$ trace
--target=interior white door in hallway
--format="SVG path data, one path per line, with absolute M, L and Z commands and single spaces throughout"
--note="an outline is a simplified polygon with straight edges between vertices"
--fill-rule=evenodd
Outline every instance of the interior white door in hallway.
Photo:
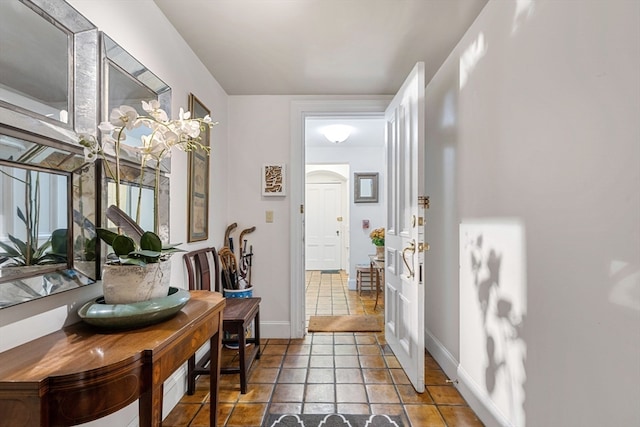
M 341 201 L 341 183 L 306 183 L 306 210 L 305 233 L 306 249 L 305 253 L 306 259 L 306 270 L 337 270 L 341 268 L 341 261 L 342 253 L 341 248 L 342 236 L 341 221 L 339 220 L 342 216 Z
M 425 302 L 423 261 L 425 209 L 419 206 L 419 195 L 424 195 L 424 149 L 425 93 L 424 64 L 418 62 L 385 112 L 387 143 L 387 223 L 385 241 L 385 338 L 417 391 L 424 392 L 424 318 Z

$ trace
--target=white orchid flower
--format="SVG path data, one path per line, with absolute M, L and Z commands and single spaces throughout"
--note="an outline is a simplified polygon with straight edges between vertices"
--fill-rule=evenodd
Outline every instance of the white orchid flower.
M 155 110 L 160 109 L 160 104 L 158 100 L 154 99 L 153 99 L 148 102 L 147 102 L 143 100 L 142 102 L 142 106 L 143 110 L 149 113 L 150 113 Z
M 101 122 L 98 127 L 102 134 L 112 132 L 115 128 L 111 122 L 105 121 L 107 122 Z
M 123 105 L 118 108 L 114 108 L 111 113 L 109 121 L 111 122 L 111 124 L 117 127 L 125 127 L 130 130 L 139 125 L 137 122 L 138 115 L 137 111 L 133 108 L 129 106 Z
M 179 120 L 182 121 L 189 120 L 191 116 L 191 112 L 190 111 L 186 111 L 186 113 L 181 106 L 179 113 Z

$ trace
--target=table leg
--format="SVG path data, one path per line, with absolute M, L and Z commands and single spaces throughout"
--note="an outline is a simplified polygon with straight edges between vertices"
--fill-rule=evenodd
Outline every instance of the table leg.
M 219 391 L 220 373 L 221 353 L 220 349 L 221 345 L 222 334 L 220 330 L 210 338 L 210 363 L 209 361 L 210 368 L 210 421 L 209 425 L 213 427 L 217 426 L 218 411 Z M 222 320 L 220 320 L 220 324 L 222 324 Z
M 148 390 L 140 395 L 139 404 L 139 423 L 140 427 L 150 427 L 161 426 L 162 420 L 163 387 L 163 382 L 159 384 L 151 384 Z
M 375 277 L 376 289 L 376 298 L 374 306 L 374 312 L 377 308 L 379 296 L 380 286 L 380 277 L 379 268 L 376 267 L 375 270 L 376 279 Z

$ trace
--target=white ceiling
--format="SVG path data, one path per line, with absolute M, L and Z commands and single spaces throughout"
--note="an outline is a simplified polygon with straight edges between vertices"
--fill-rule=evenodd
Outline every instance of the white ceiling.
M 416 62 L 425 61 L 427 82 L 432 77 L 488 0 L 180 0 L 154 0 L 229 95 L 285 94 L 370 95 L 387 95 L 395 93 Z

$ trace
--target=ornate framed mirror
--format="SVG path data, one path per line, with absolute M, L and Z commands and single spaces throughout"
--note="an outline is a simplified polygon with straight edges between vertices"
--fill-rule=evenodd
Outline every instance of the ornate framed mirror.
M 82 148 L 78 144 L 78 133 L 95 134 L 97 129 L 98 71 L 98 32 L 95 26 L 64 1 L 48 0 L 7 0 L 0 3 L 0 96 L 0 210 L 0 307 L 6 307 L 93 283 L 97 277 L 98 266 L 91 238 L 95 233 L 95 179 L 93 166 L 85 166 Z

